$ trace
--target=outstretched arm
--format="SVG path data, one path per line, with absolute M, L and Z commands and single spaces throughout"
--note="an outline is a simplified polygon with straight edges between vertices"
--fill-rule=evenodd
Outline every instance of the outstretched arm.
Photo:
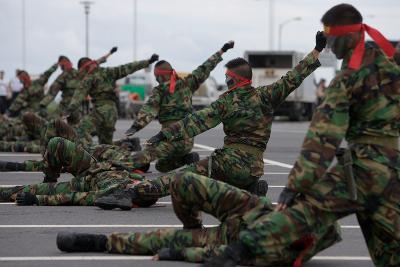
M 58 64 L 59 63 L 54 63 L 50 68 L 40 75 L 40 77 L 34 82 L 36 82 L 42 86 L 44 86 L 47 82 L 50 76 L 57 70 Z
M 146 60 L 137 61 L 130 63 L 122 65 L 116 67 L 106 68 L 107 74 L 111 78 L 115 80 L 117 80 L 122 78 L 141 69 L 143 69 L 147 67 L 151 64 L 158 60 L 158 55 L 154 54 L 153 54 L 150 59 Z
M 200 86 L 209 76 L 211 71 L 216 67 L 218 63 L 222 61 L 222 54 L 226 52 L 228 50 L 234 47 L 234 43 L 233 41 L 229 41 L 229 42 L 224 44 L 224 45 L 219 51 L 214 54 L 201 65 L 197 68 L 188 76 L 184 79 L 187 83 L 193 92 L 197 90 Z

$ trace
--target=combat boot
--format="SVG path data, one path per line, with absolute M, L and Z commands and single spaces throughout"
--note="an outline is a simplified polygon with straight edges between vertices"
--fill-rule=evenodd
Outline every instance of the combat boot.
M 195 152 L 193 152 L 186 154 L 184 157 L 184 162 L 187 166 L 188 165 L 198 162 L 200 159 L 200 158 L 199 154 Z
M 118 140 L 114 142 L 114 144 L 123 148 L 130 151 L 141 151 L 142 148 L 140 144 L 140 139 L 137 137 L 130 137 L 132 138 L 127 138 Z
M 139 170 L 145 173 L 150 169 L 150 163 L 146 163 L 148 164 L 145 164 L 138 168 L 138 170 Z
M 0 161 L 0 172 L 15 171 L 23 171 L 27 168 L 26 167 L 25 163 L 14 162 Z
M 95 234 L 73 233 L 64 232 L 60 232 L 57 236 L 57 246 L 59 250 L 67 252 L 102 252 L 106 251 L 107 238 L 105 235 Z
M 122 210 L 131 210 L 132 208 L 132 198 L 136 198 L 136 193 L 133 188 L 122 190 L 117 190 L 113 192 L 108 195 L 100 197 L 95 200 L 94 205 L 101 208 L 102 209 L 107 210 L 111 210 L 116 208 L 120 208 Z
M 254 194 L 258 196 L 263 196 L 265 197 L 268 191 L 268 183 L 264 180 L 258 180 L 256 187 L 253 193 Z

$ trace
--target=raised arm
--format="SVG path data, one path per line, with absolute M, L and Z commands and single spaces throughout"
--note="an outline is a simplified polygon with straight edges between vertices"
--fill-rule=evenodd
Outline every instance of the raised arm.
M 306 56 L 294 69 L 290 71 L 284 76 L 279 80 L 273 84 L 258 88 L 262 94 L 264 98 L 269 100 L 272 104 L 273 108 L 275 108 L 281 104 L 285 100 L 289 94 L 299 87 L 305 78 L 321 65 L 318 59 L 319 54 L 326 45 L 326 38 L 324 37 L 322 32 L 318 32 L 316 36 L 316 45 L 315 49 Z
M 41 99 L 40 105 L 41 107 L 45 107 L 51 103 L 57 95 L 63 86 L 64 82 L 64 77 L 65 73 L 61 73 L 51 85 L 48 92 L 42 100 Z
M 35 81 L 42 86 L 44 86 L 47 82 L 50 76 L 57 70 L 58 64 L 59 63 L 54 63 L 50 68 L 40 75 L 40 77 Z
M 219 51 L 214 54 L 201 65 L 197 68 L 189 75 L 184 79 L 189 86 L 193 92 L 197 90 L 204 81 L 209 77 L 210 73 L 218 64 L 218 63 L 222 61 L 222 54 L 226 52 L 228 50 L 234 47 L 234 43 L 233 41 L 229 41 L 229 42 L 224 44 L 224 45 Z
M 158 114 L 160 106 L 161 92 L 157 87 L 155 89 L 154 87 L 152 94 L 147 101 L 138 112 L 137 118 L 132 125 L 126 132 L 125 134 L 128 135 L 132 135 L 143 128 L 153 120 Z
M 122 78 L 141 69 L 148 67 L 149 65 L 158 60 L 158 55 L 154 54 L 153 54 L 150 59 L 146 60 L 137 61 L 115 67 L 105 68 L 106 71 L 108 76 L 112 79 L 117 80 Z

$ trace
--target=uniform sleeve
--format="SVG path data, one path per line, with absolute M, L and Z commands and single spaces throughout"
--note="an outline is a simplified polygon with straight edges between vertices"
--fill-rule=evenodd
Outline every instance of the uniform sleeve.
M 161 131 L 168 140 L 181 140 L 191 138 L 204 132 L 218 125 L 221 121 L 223 105 L 217 100 L 208 107 L 188 115 L 183 119 L 171 125 L 163 130 Z
M 40 77 L 35 81 L 39 84 L 43 86 L 46 84 L 50 76 L 57 70 L 58 64 L 55 64 L 50 67 L 50 68 L 40 75 Z
M 26 107 L 27 107 L 28 103 L 29 93 L 29 88 L 24 88 L 18 95 L 12 103 L 12 104 L 9 109 L 9 110 L 12 114 L 16 114 L 20 112 L 20 110 Z
M 117 80 L 122 78 L 141 69 L 145 68 L 149 66 L 149 61 L 147 60 L 143 60 L 141 61 L 137 61 L 115 67 L 105 68 L 106 71 L 108 76 L 114 80 Z
M 90 88 L 91 88 L 94 81 L 92 77 L 93 76 L 88 76 L 81 81 L 79 87 L 74 92 L 73 96 L 69 105 L 67 109 L 67 112 L 71 114 L 72 113 L 79 109 L 80 106 L 82 102 L 89 93 Z
M 192 91 L 192 92 L 196 91 L 199 87 L 209 76 L 211 71 L 216 67 L 218 63 L 222 61 L 222 58 L 219 52 L 218 52 L 214 54 L 201 65 L 197 68 L 188 76 L 184 79 L 189 86 Z
M 60 74 L 57 78 L 51 85 L 48 92 L 45 96 L 41 101 L 40 104 L 40 106 L 46 106 L 50 104 L 54 99 L 62 88 L 64 83 L 63 74 Z
M 321 65 L 318 59 L 315 60 L 312 53 L 309 53 L 304 59 L 300 61 L 298 65 L 292 70 L 288 72 L 279 80 L 273 84 L 258 88 L 262 94 L 263 98 L 267 99 L 272 104 L 273 108 L 277 107 L 286 99 L 289 94 L 299 87 L 305 78 Z
M 289 175 L 288 187 L 299 192 L 306 192 L 318 179 L 322 177 L 330 165 L 335 156 L 336 151 L 345 135 L 348 128 L 349 120 L 349 102 L 344 78 L 337 77 L 326 90 L 326 96 L 324 101 L 317 109 L 312 119 L 310 126 L 303 143 L 300 155 Z
M 142 107 L 139 111 L 137 117 L 137 121 L 136 119 L 135 125 L 137 128 L 139 130 L 143 128 L 148 124 L 157 116 L 159 112 L 161 95 L 160 91 L 155 88 L 152 93 L 148 100 Z

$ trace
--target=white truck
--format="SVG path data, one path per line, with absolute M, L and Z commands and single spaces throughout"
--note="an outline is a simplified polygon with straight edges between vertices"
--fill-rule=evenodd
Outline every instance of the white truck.
M 253 86 L 256 87 L 271 84 L 279 79 L 296 66 L 300 60 L 304 58 L 304 54 L 296 51 L 246 51 L 244 56 L 251 66 L 253 71 Z M 297 121 L 311 118 L 313 111 L 314 104 L 316 100 L 316 92 L 315 77 L 313 73 L 308 76 L 298 88 L 288 96 L 285 102 L 281 104 L 274 114 L 276 116 L 287 116 L 290 120 Z

